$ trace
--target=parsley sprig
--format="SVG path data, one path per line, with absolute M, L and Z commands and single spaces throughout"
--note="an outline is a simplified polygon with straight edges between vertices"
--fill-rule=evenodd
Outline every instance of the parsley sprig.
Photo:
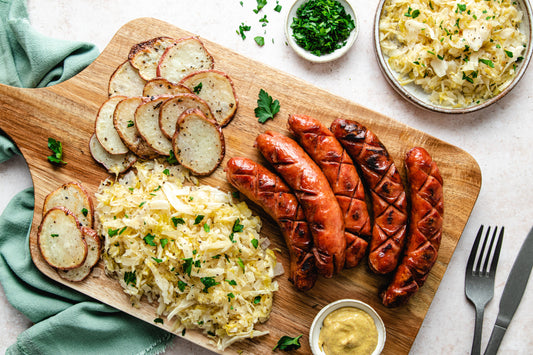
M 255 115 L 260 123 L 265 123 L 269 119 L 273 119 L 275 115 L 279 112 L 280 108 L 280 104 L 278 100 L 274 100 L 264 89 L 260 89 L 257 102 L 257 106 L 254 111 Z

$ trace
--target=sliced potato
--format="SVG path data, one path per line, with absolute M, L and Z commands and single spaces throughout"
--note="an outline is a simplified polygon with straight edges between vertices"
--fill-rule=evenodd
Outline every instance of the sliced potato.
M 116 154 L 118 155 L 109 154 L 102 146 L 99 142 L 95 135 L 93 134 L 90 139 L 89 145 L 91 153 L 94 159 L 99 163 L 104 166 L 108 172 L 112 173 L 117 175 L 126 171 L 136 162 L 137 158 L 131 151 L 125 154 Z
M 192 93 L 188 88 L 182 85 L 172 83 L 167 80 L 163 78 L 156 78 L 146 82 L 143 91 L 143 96 L 150 97 L 165 95 L 175 95 L 183 93 Z
M 159 122 L 161 130 L 167 138 L 172 139 L 176 130 L 177 121 L 181 114 L 187 110 L 193 108 L 200 109 L 208 119 L 214 120 L 214 119 L 208 104 L 204 100 L 193 94 L 179 94 L 165 101 L 160 110 Z
M 176 83 L 189 74 L 193 72 L 202 70 L 213 69 L 214 65 L 214 60 L 201 41 L 196 37 L 181 38 L 173 45 L 167 48 L 161 58 L 157 70 L 157 76 L 164 78 L 171 82 Z
M 131 97 L 123 100 L 118 103 L 115 110 L 113 119 L 114 121 L 114 126 L 123 142 L 133 153 L 142 158 L 147 159 L 153 159 L 158 155 L 143 139 L 140 135 L 135 125 L 135 112 L 138 106 L 145 102 L 149 101 L 149 99 L 142 97 Z
M 214 70 L 206 70 L 193 73 L 182 79 L 180 83 L 187 87 L 198 96 L 207 102 L 216 121 L 221 126 L 225 126 L 231 121 L 237 109 L 238 101 L 232 81 L 228 75 L 220 71 Z
M 161 57 L 166 49 L 176 43 L 175 38 L 165 37 L 157 37 L 147 41 L 134 45 L 129 52 L 128 59 L 133 67 L 139 70 L 139 75 L 146 81 L 153 79 L 157 76 L 157 67 Z
M 88 249 L 78 221 L 72 212 L 63 207 L 54 207 L 45 214 L 39 227 L 38 234 L 38 243 L 42 256 L 47 263 L 54 268 L 66 270 L 75 268 L 81 266 L 87 257 Z
M 143 78 L 141 78 L 137 69 L 132 66 L 130 62 L 126 60 L 115 70 L 110 79 L 108 87 L 108 93 L 109 97 L 114 96 L 141 96 L 146 82 Z
M 193 174 L 198 175 L 209 175 L 214 171 L 223 159 L 225 152 L 225 146 L 223 133 L 219 125 L 213 120 L 206 118 L 202 111 L 195 109 L 188 109 L 178 119 L 176 132 L 173 138 L 173 150 L 177 160 L 184 166 L 190 169 Z
M 61 206 L 66 208 L 74 214 L 81 226 L 93 227 L 93 205 L 89 194 L 81 184 L 77 182 L 68 182 L 46 196 L 43 208 L 43 215 L 47 213 L 52 208 Z
M 98 262 L 100 258 L 101 248 L 101 241 L 96 231 L 90 228 L 86 227 L 81 227 L 81 230 L 87 245 L 88 251 L 87 256 L 84 263 L 80 266 L 69 270 L 58 270 L 58 274 L 63 278 L 69 281 L 76 282 L 82 281 L 84 279 L 89 275 L 92 269 Z
M 125 96 L 113 96 L 104 102 L 101 106 L 96 117 L 95 128 L 96 137 L 104 149 L 111 154 L 125 154 L 129 151 L 128 147 L 124 144 L 114 126 L 113 119 L 114 112 L 116 107 L 119 102 L 126 98 Z
M 172 143 L 162 132 L 159 125 L 159 119 L 160 109 L 162 105 L 170 97 L 166 96 L 159 96 L 148 102 L 141 104 L 137 109 L 135 113 L 135 124 L 141 136 L 153 150 L 162 155 L 169 156 L 172 149 Z

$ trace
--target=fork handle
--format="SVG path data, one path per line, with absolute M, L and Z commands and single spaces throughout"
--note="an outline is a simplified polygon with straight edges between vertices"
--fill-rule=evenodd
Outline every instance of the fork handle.
M 471 355 L 480 355 L 482 330 L 483 321 L 484 313 L 484 307 L 479 307 L 475 307 L 476 310 L 474 335 L 471 353 Z

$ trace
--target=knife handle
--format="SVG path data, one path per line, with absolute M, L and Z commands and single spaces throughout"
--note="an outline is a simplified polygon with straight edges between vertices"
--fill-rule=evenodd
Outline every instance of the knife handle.
M 499 348 L 501 342 L 505 334 L 506 330 L 506 328 L 504 328 L 496 324 L 495 324 L 493 329 L 486 349 L 484 353 L 484 355 L 496 355 Z

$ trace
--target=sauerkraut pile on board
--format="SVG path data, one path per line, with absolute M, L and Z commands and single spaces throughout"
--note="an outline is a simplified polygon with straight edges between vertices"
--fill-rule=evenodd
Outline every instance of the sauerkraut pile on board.
M 268 246 L 268 240 L 260 235 L 261 219 L 253 215 L 246 203 L 234 200 L 231 194 L 206 185 L 185 186 L 184 181 L 189 180 L 188 170 L 178 165 L 168 165 L 162 160 L 135 163 L 134 169 L 116 181 L 108 179 L 102 183 L 96 195 L 96 217 L 99 224 L 99 233 L 105 237 L 103 256 L 106 272 L 117 278 L 126 293 L 131 296 L 132 304 L 137 304 L 144 295 L 150 303 L 158 303 L 157 315 L 156 322 L 174 321 L 174 330 L 200 328 L 223 349 L 237 340 L 267 334 L 254 329 L 255 323 L 267 321 L 271 310 L 274 291 L 278 290 L 278 284 L 273 279 L 277 271 L 275 254 Z
M 463 107 L 479 103 L 498 94 L 510 84 L 517 72 L 517 67 L 521 61 L 526 50 L 527 38 L 519 29 L 523 14 L 518 8 L 516 1 L 510 0 L 495 1 L 475 0 L 450 1 L 446 0 L 390 0 L 385 3 L 379 25 L 381 50 L 388 57 L 388 63 L 393 70 L 399 73 L 399 80 L 402 85 L 413 83 L 420 86 L 426 93 L 430 94 L 430 101 L 436 104 L 452 107 Z

